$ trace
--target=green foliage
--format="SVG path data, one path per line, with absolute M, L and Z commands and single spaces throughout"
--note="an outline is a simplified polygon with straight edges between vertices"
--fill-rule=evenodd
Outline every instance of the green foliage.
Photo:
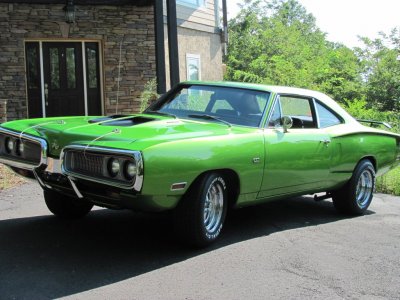
M 376 191 L 378 192 L 396 195 L 400 197 L 400 167 L 397 167 L 386 174 L 382 176 L 377 178 L 376 185 Z
M 392 127 L 391 131 L 398 133 L 400 133 L 400 126 L 398 114 L 392 111 L 384 112 L 368 107 L 368 102 L 364 99 L 356 99 L 351 101 L 346 99 L 344 107 L 351 115 L 357 119 L 373 120 L 385 122 L 389 123 Z
M 295 0 L 277 0 L 273 1 L 247 1 L 239 15 L 230 22 L 230 40 L 227 59 L 228 70 L 226 80 L 304 87 L 324 91 L 339 100 L 346 98 L 358 97 L 361 86 L 361 79 L 358 59 L 352 51 L 342 45 L 326 42 L 325 33 L 320 31 L 316 25 L 314 17 L 310 14 Z
M 146 83 L 143 91 L 140 98 L 141 100 L 139 112 L 141 113 L 160 96 L 157 93 L 157 83 L 156 78 L 153 78 Z
M 366 96 L 370 107 L 375 107 L 380 110 L 385 111 L 400 111 L 400 27 L 392 30 L 391 34 L 387 35 L 381 32 L 380 38 L 373 40 L 366 38 L 361 38 L 365 46 L 363 49 L 357 48 L 356 51 L 361 60 L 363 67 L 363 77 L 365 78 Z
M 400 112 L 400 28 L 396 28 L 388 35 L 381 33 L 380 38 L 373 40 L 366 38 L 361 38 L 365 46 L 363 48 L 349 49 L 343 45 L 326 41 L 326 35 L 317 26 L 314 17 L 296 0 L 246 0 L 238 16 L 229 22 L 230 36 L 226 61 L 228 69 L 225 79 L 236 81 L 295 86 L 319 90 L 328 94 L 338 101 L 344 103 L 346 99 L 365 99 L 368 108 L 374 108 L 380 111 L 387 111 Z

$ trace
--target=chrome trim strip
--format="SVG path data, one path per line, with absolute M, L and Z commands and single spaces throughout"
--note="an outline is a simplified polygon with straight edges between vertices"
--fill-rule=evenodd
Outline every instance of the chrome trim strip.
M 73 180 L 74 180 L 74 178 L 70 176 L 67 176 L 68 179 L 74 191 L 79 199 L 85 198 L 83 196 L 80 192 Z
M 130 190 L 128 189 L 133 189 L 138 192 L 140 192 L 143 184 L 143 160 L 142 155 L 140 151 L 126 150 L 116 149 L 112 148 L 94 147 L 88 147 L 84 145 L 72 145 L 66 147 L 62 149 L 60 157 L 61 163 L 61 173 L 64 175 L 71 176 L 74 178 L 78 178 L 90 181 L 120 188 Z M 135 159 L 137 166 L 137 174 L 135 180 L 132 184 L 123 184 L 95 177 L 84 175 L 70 171 L 65 168 L 64 163 L 65 151 L 72 150 L 85 151 L 89 153 L 95 153 L 111 155 L 114 154 L 127 156 L 131 156 Z
M 31 171 L 43 165 L 47 165 L 47 161 L 48 159 L 47 154 L 47 150 L 48 148 L 47 143 L 44 139 L 36 137 L 31 136 L 26 134 L 22 134 L 22 136 L 20 133 L 3 128 L 0 127 L 0 133 L 4 133 L 5 135 L 9 135 L 19 139 L 20 138 L 28 140 L 34 143 L 36 143 L 40 145 L 41 149 L 41 154 L 40 163 L 37 165 L 24 162 L 11 159 L 4 158 L 0 158 L 0 163 L 10 166 L 22 169 L 30 170 Z
M 44 183 L 40 177 L 38 175 L 35 169 L 32 170 L 32 171 L 37 181 L 42 188 L 44 189 L 48 188 L 46 189 L 52 189 L 52 187 Z

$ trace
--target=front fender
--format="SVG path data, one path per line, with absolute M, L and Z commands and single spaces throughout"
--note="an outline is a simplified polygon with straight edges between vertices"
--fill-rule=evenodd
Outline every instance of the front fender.
M 257 131 L 256 133 L 238 135 L 232 134 L 224 136 L 202 138 L 169 142 L 156 145 L 144 150 L 143 152 L 144 166 L 144 181 L 142 191 L 142 195 L 183 195 L 196 178 L 201 174 L 210 170 L 225 169 L 230 169 L 237 173 L 239 178 L 241 194 L 251 193 L 259 191 L 263 175 L 264 155 L 264 140 L 261 132 Z M 186 183 L 185 188 L 180 190 L 172 191 L 171 186 L 175 183 Z

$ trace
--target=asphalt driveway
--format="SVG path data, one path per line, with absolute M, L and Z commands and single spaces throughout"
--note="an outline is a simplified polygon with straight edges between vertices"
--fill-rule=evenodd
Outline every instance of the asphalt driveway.
M 400 299 L 400 198 L 380 194 L 376 194 L 367 216 L 352 218 L 346 218 L 337 214 L 330 201 L 315 202 L 310 198 L 291 199 L 235 211 L 230 214 L 220 242 L 205 250 L 191 250 L 176 244 L 170 231 L 171 221 L 168 215 L 147 215 L 125 211 L 95 210 L 87 218 L 77 221 L 60 221 L 47 211 L 38 186 L 34 184 L 26 184 L 20 187 L 0 193 L 0 299 L 46 299 L 63 297 L 73 299 L 284 299 Z

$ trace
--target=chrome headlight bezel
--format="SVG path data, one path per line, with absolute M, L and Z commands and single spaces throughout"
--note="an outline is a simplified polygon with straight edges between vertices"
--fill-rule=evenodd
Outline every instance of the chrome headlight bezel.
M 32 136 L 27 134 L 14 131 L 4 128 L 0 127 L 0 140 L 2 141 L 2 145 L 0 147 L 0 163 L 13 167 L 32 171 L 33 170 L 44 165 L 47 165 L 48 156 L 47 155 L 48 146 L 46 140 L 38 137 Z M 26 158 L 24 154 L 19 151 L 20 144 L 24 144 L 24 147 L 31 145 L 31 147 L 39 147 L 35 150 L 40 152 L 39 157 L 35 158 L 35 162 L 31 159 Z M 12 149 L 10 150 L 6 143 L 12 143 L 13 145 Z
M 76 178 L 91 181 L 128 190 L 134 190 L 140 193 L 143 183 L 143 159 L 140 151 L 125 150 L 102 147 L 90 147 L 83 145 L 72 145 L 64 148 L 61 153 L 61 168 L 62 174 Z M 98 163 L 102 169 L 97 172 L 97 175 L 90 174 L 87 172 L 78 172 L 71 164 L 72 156 L 74 152 L 83 155 L 87 155 L 91 157 L 98 157 L 99 159 Z M 124 169 L 127 163 L 134 162 L 137 167 L 137 175 L 133 178 L 126 177 Z M 117 159 L 120 167 L 118 173 L 113 177 L 109 170 L 110 161 Z

